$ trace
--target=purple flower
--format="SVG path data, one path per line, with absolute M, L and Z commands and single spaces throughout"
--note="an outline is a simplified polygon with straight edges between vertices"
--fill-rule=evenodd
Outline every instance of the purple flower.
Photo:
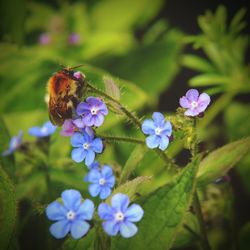
M 87 233 L 90 227 L 89 223 L 85 222 L 91 220 L 93 216 L 94 210 L 94 205 L 92 201 L 87 198 L 83 203 L 82 198 L 80 192 L 76 190 L 70 189 L 71 190 L 66 190 L 62 192 L 61 196 L 63 204 L 57 201 L 50 203 L 46 209 L 46 214 L 49 220 L 56 221 L 55 223 L 50 226 L 50 232 L 55 238 L 59 239 L 63 238 L 70 232 L 72 237 L 75 239 L 79 239 Z
M 40 127 L 38 127 L 36 126 L 29 129 L 29 134 L 33 136 L 40 137 L 45 137 L 49 136 L 54 133 L 57 127 L 53 125 L 50 121 L 49 121 L 45 123 Z
M 94 97 L 88 97 L 85 102 L 80 103 L 77 107 L 76 111 L 77 115 L 82 116 L 82 122 L 87 126 L 94 126 L 98 127 L 102 125 L 104 121 L 104 116 L 108 114 L 108 110 L 105 104 L 101 99 Z
M 185 96 L 181 97 L 179 101 L 181 107 L 185 108 L 187 109 L 184 114 L 187 116 L 197 116 L 201 113 L 205 111 L 210 102 L 210 97 L 208 94 L 204 93 L 203 92 L 200 96 L 199 93 L 196 89 L 191 89 L 187 91 Z
M 105 199 L 110 195 L 115 183 L 115 178 L 113 174 L 112 168 L 107 165 L 104 165 L 101 170 L 97 169 L 94 169 L 90 170 L 90 171 L 87 176 L 88 176 L 87 181 L 91 183 L 93 183 L 89 185 L 89 192 L 91 195 L 91 196 L 95 197 L 99 194 L 101 199 Z
M 144 134 L 149 135 L 146 139 L 146 143 L 149 148 L 155 148 L 159 147 L 161 150 L 165 150 L 168 146 L 170 137 L 172 132 L 172 126 L 170 122 L 165 120 L 164 116 L 159 112 L 154 112 L 152 116 L 153 120 L 151 119 L 147 119 L 143 122 L 142 126 L 142 130 Z
M 51 38 L 49 34 L 47 33 L 42 33 L 41 35 L 40 33 L 39 39 L 39 43 L 43 45 L 47 45 L 51 43 Z
M 74 72 L 73 76 L 78 79 L 81 79 L 83 76 L 81 72 L 79 71 L 75 72 Z
M 117 193 L 112 197 L 111 202 L 111 206 L 105 203 L 101 203 L 98 208 L 98 213 L 101 219 L 105 220 L 102 224 L 104 230 L 108 235 L 113 236 L 117 235 L 119 232 L 123 237 L 128 238 L 133 236 L 138 232 L 137 226 L 132 222 L 136 222 L 140 221 L 143 216 L 143 211 L 141 207 L 137 204 L 133 204 L 128 208 L 129 200 L 128 196 L 120 193 Z
M 62 130 L 61 130 L 60 134 L 64 136 L 72 136 L 74 134 L 76 126 L 74 124 L 72 119 L 69 119 L 65 120 L 62 126 Z
M 9 148 L 2 153 L 2 156 L 6 156 L 11 154 L 19 148 L 22 142 L 23 132 L 24 131 L 19 131 L 18 135 L 17 136 L 13 136 L 10 141 L 9 144 Z
M 71 33 L 68 39 L 69 44 L 74 45 L 75 44 L 79 44 L 80 40 L 80 36 L 76 33 Z
M 94 136 L 89 134 L 85 132 L 86 133 L 75 132 L 71 138 L 71 143 L 74 148 L 75 146 L 75 149 L 73 149 L 71 154 L 72 158 L 75 162 L 82 162 L 85 158 L 85 163 L 87 166 L 91 165 L 94 161 L 95 157 L 95 153 L 101 153 L 103 149 L 103 144 L 101 139 L 99 138 L 94 138 Z

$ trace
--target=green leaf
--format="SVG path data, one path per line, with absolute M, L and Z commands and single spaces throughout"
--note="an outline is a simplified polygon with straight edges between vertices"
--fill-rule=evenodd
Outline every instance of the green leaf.
M 1 165 L 0 166 L 0 226 L 0 245 L 2 250 L 7 249 L 10 244 L 11 241 L 13 236 L 15 224 L 17 213 L 17 207 L 15 195 L 14 187 L 8 176 L 4 171 Z
M 198 56 L 193 55 L 189 54 L 187 54 L 183 56 L 182 61 L 182 65 L 187 67 L 191 69 L 203 72 L 214 72 L 215 70 L 214 66 L 211 63 L 204 59 Z
M 203 74 L 194 77 L 189 81 L 191 86 L 197 87 L 198 86 L 206 86 L 213 85 L 226 84 L 230 82 L 230 79 L 227 77 L 221 75 L 211 74 Z
M 179 231 L 188 208 L 190 204 L 195 184 L 195 178 L 199 163 L 199 159 L 197 157 L 193 162 L 188 165 L 172 182 L 158 189 L 140 202 L 144 212 L 144 216 L 138 224 L 138 232 L 132 239 L 126 239 L 119 237 L 113 239 L 112 249 L 117 249 L 121 250 L 126 249 L 148 249 L 161 250 L 164 248 L 165 250 L 170 249 L 173 244 L 177 234 Z
M 108 76 L 103 76 L 103 81 L 105 85 L 105 87 L 106 93 L 115 99 L 119 101 L 120 99 L 120 90 L 116 84 L 113 78 L 107 77 Z
M 67 239 L 64 243 L 62 247 L 63 250 L 91 250 L 95 248 L 93 248 L 94 242 L 95 230 L 91 229 L 86 236 L 78 240 L 74 240 L 73 238 L 69 237 Z
M 141 161 L 144 156 L 147 149 L 145 145 L 137 145 L 132 152 L 129 157 L 122 171 L 120 179 L 120 183 L 124 183 L 129 177 L 130 175 L 135 169 Z
M 10 138 L 8 130 L 2 117 L 0 117 L 0 139 L 1 137 L 0 144 L 0 163 L 8 175 L 14 180 L 15 176 L 15 165 L 14 156 L 12 155 L 6 156 L 2 156 L 2 153 L 6 150 L 8 149 L 9 145 Z
M 250 137 L 245 138 L 226 145 L 212 152 L 206 157 L 201 161 L 198 174 L 198 180 L 199 184 L 203 184 L 201 185 L 207 184 L 220 177 L 224 175 L 240 160 L 250 151 Z

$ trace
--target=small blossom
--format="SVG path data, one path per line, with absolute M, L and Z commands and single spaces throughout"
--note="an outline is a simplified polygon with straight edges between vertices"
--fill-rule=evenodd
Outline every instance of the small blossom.
M 74 124 L 72 119 L 69 119 L 65 120 L 62 126 L 62 130 L 61 130 L 60 134 L 64 136 L 71 136 L 73 135 L 75 131 L 75 127 L 76 127 Z
M 105 103 L 100 99 L 95 97 L 88 97 L 85 102 L 80 103 L 77 107 L 76 111 L 77 115 L 82 116 L 82 122 L 87 126 L 94 126 L 98 127 L 102 125 L 104 121 L 104 116 L 108 114 L 108 110 Z
M 33 136 L 40 137 L 45 137 L 49 136 L 54 133 L 57 127 L 53 125 L 50 121 L 49 121 L 45 123 L 40 127 L 38 127 L 36 126 L 29 129 L 29 134 Z
M 95 197 L 99 195 L 101 199 L 105 199 L 110 195 L 115 183 L 115 178 L 113 174 L 112 168 L 107 165 L 104 165 L 101 170 L 97 169 L 92 169 L 88 174 L 88 179 L 87 177 L 88 182 L 93 183 L 89 185 L 89 192 L 91 195 L 91 196 Z
M 146 143 L 149 148 L 155 148 L 159 147 L 161 150 L 165 150 L 168 146 L 169 142 L 169 138 L 171 137 L 172 131 L 172 126 L 170 122 L 165 120 L 164 116 L 159 112 L 154 112 L 152 116 L 153 120 L 151 119 L 147 119 L 143 122 L 142 126 L 142 130 L 144 134 L 149 135 L 146 139 Z
M 22 142 L 23 132 L 24 131 L 19 131 L 18 135 L 17 136 L 13 136 L 10 141 L 9 144 L 9 148 L 7 150 L 2 153 L 2 156 L 6 156 L 11 154 L 19 148 Z
M 51 36 L 47 33 L 42 33 L 41 35 L 40 33 L 39 39 L 39 43 L 43 45 L 47 45 L 51 43 Z
M 71 33 L 68 39 L 69 44 L 73 45 L 78 44 L 79 44 L 80 40 L 80 36 L 76 33 Z
M 85 132 L 86 133 L 75 132 L 71 138 L 71 143 L 74 148 L 71 155 L 73 160 L 78 163 L 83 161 L 85 158 L 85 163 L 87 166 L 91 165 L 94 161 L 95 157 L 95 153 L 101 153 L 103 149 L 103 144 L 101 139 L 99 138 L 94 138 L 94 136 L 89 134 Z
M 204 93 L 203 92 L 200 96 L 199 93 L 196 89 L 191 89 L 187 91 L 185 96 L 181 97 L 179 101 L 181 107 L 187 109 L 184 114 L 187 116 L 193 116 L 191 117 L 197 116 L 205 111 L 210 102 L 210 97 L 208 94 Z
M 101 203 L 98 208 L 98 213 L 100 217 L 104 221 L 102 224 L 104 230 L 108 235 L 113 236 L 117 235 L 119 232 L 124 238 L 129 238 L 135 235 L 138 231 L 137 226 L 132 222 L 136 222 L 140 221 L 143 216 L 143 210 L 140 206 L 136 204 L 132 204 L 132 205 L 128 207 L 129 203 L 129 199 L 128 196 L 120 193 L 117 193 L 112 197 L 111 202 L 111 206 L 105 203 Z
M 87 234 L 90 227 L 89 223 L 85 222 L 92 219 L 94 211 L 94 205 L 91 200 L 87 199 L 82 202 L 82 198 L 80 192 L 76 190 L 71 189 L 63 191 L 61 196 L 63 204 L 57 201 L 50 203 L 46 209 L 46 214 L 49 220 L 56 222 L 50 226 L 50 232 L 55 238 L 59 239 L 63 238 L 70 232 L 72 237 L 75 239 L 78 239 Z

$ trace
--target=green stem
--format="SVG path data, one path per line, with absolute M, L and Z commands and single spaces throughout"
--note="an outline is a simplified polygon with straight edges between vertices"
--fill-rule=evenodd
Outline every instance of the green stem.
M 111 142 L 120 142 L 140 144 L 144 144 L 145 142 L 144 140 L 140 139 L 133 138 L 129 137 L 117 136 L 99 135 L 98 134 L 96 135 L 106 141 Z
M 126 108 L 117 100 L 103 91 L 97 88 L 88 82 L 87 83 L 87 87 L 92 91 L 102 96 L 115 103 L 120 109 L 128 118 L 130 121 L 134 123 L 137 127 L 137 128 L 141 130 L 141 123 L 140 119 Z M 153 149 L 166 164 L 168 166 L 176 170 L 178 167 L 167 155 L 166 153 L 157 148 L 158 149 Z M 130 140 L 126 142 L 128 142 L 141 143 L 137 141 L 139 139 L 134 139 L 136 140 L 134 141 Z
M 197 190 L 195 190 L 194 193 L 194 200 L 193 200 L 195 212 L 197 216 L 199 222 L 200 230 L 202 235 L 202 239 L 201 244 L 203 249 L 205 250 L 209 250 L 211 249 L 209 243 L 206 231 L 206 227 L 203 216 L 201 206 L 199 199 Z M 197 125 L 196 127 L 197 121 L 195 117 L 194 120 L 194 130 L 195 128 L 193 142 L 191 146 L 191 152 L 193 159 L 198 153 L 198 146 L 197 129 Z

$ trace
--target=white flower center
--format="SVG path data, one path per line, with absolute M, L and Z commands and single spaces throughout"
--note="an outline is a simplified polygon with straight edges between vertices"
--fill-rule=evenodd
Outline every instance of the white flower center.
M 84 143 L 83 146 L 83 147 L 86 151 L 89 147 L 89 144 L 88 143 Z
M 41 130 L 42 134 L 47 134 L 48 132 L 48 131 L 47 127 L 42 127 Z
M 70 210 L 67 214 L 67 219 L 70 220 L 74 220 L 76 215 L 75 212 L 74 212 Z
M 163 130 L 159 127 L 158 126 L 155 130 L 155 134 L 158 135 L 160 135 L 162 131 Z
M 196 108 L 198 105 L 199 104 L 195 101 L 192 101 L 191 104 L 192 108 Z
M 95 107 L 91 108 L 91 113 L 92 115 L 96 115 L 98 111 L 99 110 Z
M 103 178 L 101 178 L 100 180 L 99 178 L 99 183 L 100 185 L 104 185 L 106 182 L 107 181 Z
M 121 212 L 117 212 L 115 215 L 115 220 L 118 221 L 123 221 L 124 219 L 124 214 Z

